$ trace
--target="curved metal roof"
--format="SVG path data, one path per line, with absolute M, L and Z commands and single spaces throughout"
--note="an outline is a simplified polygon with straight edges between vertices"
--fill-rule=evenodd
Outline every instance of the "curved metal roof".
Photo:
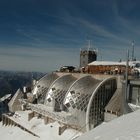
M 74 82 L 72 86 L 70 87 L 69 91 L 68 91 L 64 101 L 64 105 L 69 109 L 67 110 L 75 109 L 75 108 L 79 110 L 80 109 L 81 111 L 85 110 L 86 112 L 86 109 L 89 99 L 95 88 L 100 82 L 100 80 L 98 80 L 88 75 L 89 76 L 85 76 L 81 78 Z
M 70 74 L 67 75 L 64 75 L 55 80 L 50 87 L 47 93 L 46 97 L 45 104 L 50 105 L 54 107 L 56 106 L 54 104 L 54 106 L 51 104 L 49 103 L 53 101 L 54 102 L 59 104 L 59 106 L 62 105 L 64 97 L 65 97 L 65 95 L 69 88 L 75 80 L 76 80 L 78 79 Z
M 97 110 L 95 111 L 100 112 L 102 108 L 104 110 L 106 105 L 107 105 L 109 101 L 114 94 L 117 88 L 117 86 L 116 77 L 110 77 L 105 79 L 95 88 L 95 90 L 93 92 L 91 97 L 88 103 L 86 115 L 86 125 L 87 123 L 86 128 L 88 130 L 90 130 L 90 121 L 89 123 L 90 117 L 90 111 L 93 110 L 93 106 L 95 106 L 95 108 L 98 106 Z M 111 81 L 113 80 L 115 81 L 115 85 L 114 83 L 113 87 Z M 95 98 L 99 98 L 101 99 L 100 100 L 101 101 L 97 101 L 98 99 Z M 106 95 L 106 90 L 108 94 L 109 93 L 110 95 Z M 95 103 L 95 101 L 99 102 L 97 103 Z M 106 98 L 104 97 L 105 95 L 106 97 Z M 103 86 L 104 84 L 104 88 Z M 100 119 L 99 117 L 98 119 Z M 111 83 L 108 83 L 109 82 Z M 109 89 L 109 92 L 108 91 Z
M 50 86 L 59 76 L 55 73 L 50 73 L 52 74 L 47 74 L 38 81 L 33 90 L 33 95 L 37 94 L 38 92 L 42 92 L 41 91 L 46 89 L 47 92 L 47 90 Z

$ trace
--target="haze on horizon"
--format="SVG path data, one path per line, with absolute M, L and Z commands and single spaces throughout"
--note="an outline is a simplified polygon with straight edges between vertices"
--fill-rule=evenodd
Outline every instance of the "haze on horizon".
M 127 49 L 132 49 L 131 42 L 135 39 L 135 55 L 137 59 L 140 59 L 140 54 L 139 56 L 140 48 L 140 13 L 140 0 L 71 0 L 12 0 L 4 0 L 0 2 L 0 69 L 5 70 L 33 71 L 38 71 L 47 72 L 55 70 L 64 65 L 70 65 L 79 66 L 79 54 L 80 48 L 87 47 L 87 40 L 91 40 L 93 47 L 98 49 L 98 60 L 101 60 L 101 55 L 103 60 L 113 60 L 117 61 L 120 59 L 125 60 L 126 52 Z

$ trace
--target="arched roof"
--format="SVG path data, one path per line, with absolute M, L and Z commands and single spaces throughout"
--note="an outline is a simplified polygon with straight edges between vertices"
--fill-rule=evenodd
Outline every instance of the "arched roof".
M 46 89 L 47 92 L 47 90 L 50 86 L 59 76 L 55 73 L 50 73 L 52 74 L 47 74 L 38 81 L 35 86 L 33 90 L 33 95 L 38 94 L 36 93 L 40 90 Z
M 87 123 L 86 127 L 87 131 L 90 130 L 90 124 L 89 120 L 90 114 L 91 109 L 93 109 L 92 106 L 93 103 L 95 98 L 98 96 L 100 96 L 100 101 L 98 102 L 100 102 L 98 105 L 98 110 L 100 110 L 100 108 L 104 109 L 107 104 L 115 92 L 117 87 L 116 78 L 117 77 L 110 77 L 105 79 L 95 88 L 95 90 L 93 92 L 88 104 L 87 108 L 86 117 L 86 125 Z M 106 91 L 104 90 L 109 89 L 110 91 L 109 90 L 110 95 L 109 96 L 108 95 L 106 99 L 103 97 L 107 94 L 105 94 Z M 108 83 L 106 82 L 112 82 L 112 80 L 115 81 L 114 85 L 112 85 L 113 83 L 106 84 Z M 106 103 L 101 104 L 103 105 L 99 104 L 103 101 L 104 102 Z M 103 84 L 105 86 L 107 86 L 102 89 Z M 97 91 L 102 90 L 101 93 L 101 94 Z M 97 103 L 94 103 L 95 106 Z
M 100 82 L 100 80 L 98 80 L 88 75 L 89 76 L 85 76 L 75 81 L 69 89 L 69 90 L 66 95 L 64 100 L 64 104 L 68 109 L 70 112 L 71 108 L 74 109 L 75 109 L 75 108 L 79 110 L 80 109 L 81 111 L 85 110 L 86 112 L 86 108 L 90 97 L 93 92 L 93 91 L 95 88 Z
M 75 80 L 76 80 L 78 79 L 70 74 L 66 74 L 68 75 L 64 75 L 55 80 L 50 87 L 47 93 L 46 98 L 45 104 L 47 104 L 53 100 L 58 100 L 56 101 L 60 104 L 59 105 L 63 103 L 63 98 L 64 100 L 65 95 L 69 88 Z

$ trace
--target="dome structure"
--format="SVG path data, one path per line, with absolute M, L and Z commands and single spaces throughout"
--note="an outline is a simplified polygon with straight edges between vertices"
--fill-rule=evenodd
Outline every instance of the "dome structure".
M 52 74 L 47 74 L 38 81 L 34 87 L 33 91 L 32 92 L 34 96 L 38 101 L 38 103 L 42 103 L 43 105 L 45 98 L 46 94 L 48 90 L 51 85 L 59 76 L 55 73 L 50 73 Z
M 63 101 L 65 97 L 65 95 L 67 92 L 69 88 L 73 83 L 73 82 L 77 80 L 78 79 L 70 74 L 66 74 L 68 75 L 64 75 L 55 80 L 50 87 L 46 95 L 46 98 L 45 103 L 48 107 L 52 107 L 54 111 L 62 111 L 66 109 L 64 105 L 63 107 Z
M 116 77 L 110 77 L 105 79 L 94 89 L 94 90 L 91 97 L 90 98 L 89 102 L 88 103 L 86 115 L 86 130 L 88 131 L 92 129 L 97 126 L 104 121 L 104 111 L 106 106 L 109 102 L 114 94 L 115 94 L 117 87 L 117 82 Z
M 54 120 L 61 122 L 61 124 L 66 125 L 66 127 L 71 127 L 79 130 L 84 132 L 90 130 L 98 125 L 104 121 L 104 116 L 105 108 L 114 94 L 117 88 L 117 81 L 116 77 L 110 77 L 102 79 L 97 79 L 92 75 L 83 75 L 78 77 L 73 74 L 67 74 L 61 75 L 53 74 L 44 77 L 40 80 L 39 81 L 35 87 L 36 88 L 38 88 L 37 92 L 34 91 L 34 95 L 38 95 L 39 98 L 42 94 L 43 96 L 43 104 L 41 104 L 31 105 L 31 109 L 36 112 Z M 40 90 L 44 88 L 44 92 Z
M 105 106 L 109 101 L 113 95 L 117 87 L 116 86 L 116 79 L 114 78 L 109 78 L 102 81 L 94 78 L 93 77 L 88 75 L 81 78 L 74 82 L 70 88 L 69 89 L 66 95 L 63 103 L 66 107 L 69 113 L 71 113 L 71 119 L 69 119 L 69 123 L 71 124 L 75 124 L 83 131 L 89 130 L 96 126 L 103 121 L 104 117 L 103 115 Z

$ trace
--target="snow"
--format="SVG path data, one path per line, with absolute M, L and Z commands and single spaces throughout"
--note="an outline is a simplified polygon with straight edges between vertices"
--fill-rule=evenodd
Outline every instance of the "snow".
M 43 121 L 43 119 L 39 119 L 35 117 L 29 121 L 27 121 L 27 115 L 30 111 L 23 111 L 17 112 L 13 119 L 18 122 L 22 123 L 22 125 L 26 126 L 31 131 L 40 136 L 40 138 L 36 137 L 21 129 L 17 127 L 11 126 L 3 126 L 1 122 L 0 123 L 0 138 L 4 140 L 20 140 L 18 139 L 24 140 L 22 139 L 31 140 L 47 140 L 45 139 L 52 140 L 73 140 L 71 139 L 78 140 L 140 140 L 140 110 L 122 116 L 107 123 L 104 123 L 90 131 L 82 135 L 83 134 L 73 129 L 66 129 L 62 135 L 58 135 L 58 129 L 60 125 L 58 122 L 48 123 L 50 124 L 45 125 Z M 75 137 L 76 139 L 73 138 Z
M 52 100 L 53 93 L 52 89 L 50 89 L 46 98 L 47 100 L 50 99 Z
M 0 101 L 2 101 L 2 102 L 11 97 L 11 94 L 7 94 L 1 98 L 0 97 Z
M 128 103 L 128 106 L 132 109 L 130 110 L 135 111 L 139 109 L 140 109 L 140 106 L 139 105 L 131 104 L 133 103 Z
M 36 95 L 38 90 L 38 87 L 36 85 L 33 91 L 33 95 Z
M 140 140 L 140 110 L 138 110 L 134 112 L 126 115 L 124 115 L 118 118 L 113 120 L 113 121 L 106 123 L 104 123 L 92 130 L 84 134 L 75 140 L 78 140 L 110 140 Z
M 108 61 L 94 61 L 94 62 L 87 64 L 90 65 L 126 65 L 126 62 L 122 62 Z
M 19 111 L 10 119 L 12 119 L 20 124 L 40 137 L 40 138 L 37 137 L 32 135 L 25 131 L 17 127 L 11 126 L 3 126 L 1 122 L 0 123 L 0 139 L 7 140 L 20 140 L 18 139 L 25 140 L 23 139 L 30 140 L 40 140 L 38 139 L 44 140 L 48 139 L 49 140 L 71 140 L 73 137 L 81 135 L 82 133 L 76 130 L 69 128 L 66 129 L 62 134 L 63 135 L 58 135 L 58 131 L 59 131 L 60 124 L 57 122 L 50 123 L 46 125 L 44 124 L 44 120 L 40 118 L 39 119 L 36 117 L 32 118 L 29 122 L 27 119 L 27 116 L 29 112 L 30 111 Z
M 35 137 L 28 133 L 24 131 L 17 127 L 11 126 L 2 126 L 2 123 L 0 123 L 0 139 L 5 140 L 10 140 L 8 139 L 13 140 L 20 140 L 18 139 L 24 140 L 22 139 L 31 140 L 39 140 L 39 138 L 37 137 Z
M 89 65 L 114 65 L 118 66 L 121 65 L 126 66 L 126 62 L 124 61 L 120 62 L 112 61 L 94 61 L 88 64 Z M 137 63 L 140 63 L 140 61 L 129 61 L 129 65 L 132 66 L 133 66 Z

